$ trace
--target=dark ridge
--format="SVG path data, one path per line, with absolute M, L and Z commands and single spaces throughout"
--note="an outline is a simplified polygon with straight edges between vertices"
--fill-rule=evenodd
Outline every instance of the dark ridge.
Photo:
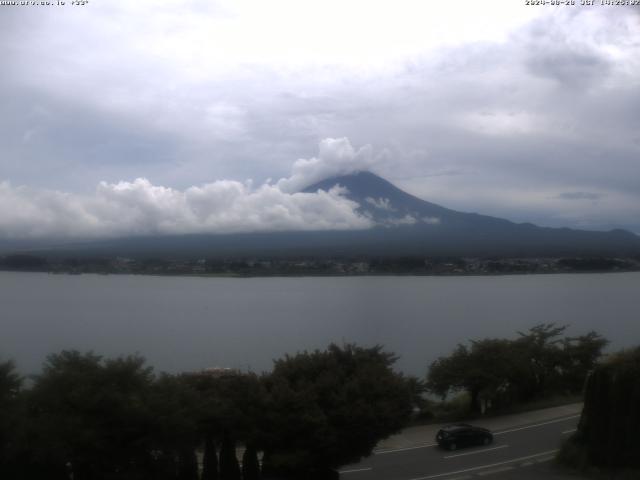
M 377 226 L 366 230 L 346 231 L 283 232 L 132 237 L 88 242 L 76 242 L 65 245 L 51 241 L 46 247 L 42 241 L 37 245 L 25 243 L 21 249 L 15 240 L 0 253 L 27 251 L 36 255 L 60 257 L 122 256 L 140 258 L 208 258 L 238 256 L 303 257 L 376 256 L 392 257 L 405 256 L 441 257 L 448 256 L 471 257 L 501 257 L 632 256 L 640 255 L 640 237 L 628 231 L 617 229 L 608 232 L 539 227 L 529 223 L 518 224 L 507 220 L 475 213 L 458 212 L 416 197 L 405 192 L 371 172 L 359 172 L 323 180 L 307 187 L 303 191 L 329 190 L 337 184 L 347 189 L 346 197 L 358 203 L 360 213 L 372 219 Z

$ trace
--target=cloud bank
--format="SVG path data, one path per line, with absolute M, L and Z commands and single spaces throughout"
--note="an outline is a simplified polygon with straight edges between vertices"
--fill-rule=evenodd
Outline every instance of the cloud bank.
M 356 150 L 351 144 L 348 138 L 327 138 L 320 142 L 318 156 L 310 159 L 299 159 L 293 164 L 291 176 L 278 181 L 277 186 L 285 192 L 294 192 L 321 180 L 335 176 L 350 174 L 359 171 L 371 170 L 380 160 L 381 156 L 374 156 L 370 145 L 366 145 Z
M 181 190 L 155 185 L 145 178 L 115 183 L 100 182 L 92 196 L 10 185 L 7 181 L 0 184 L 0 238 L 91 238 L 139 235 L 152 235 L 208 233 L 213 234 L 297 230 L 331 230 L 362 229 L 372 227 L 374 222 L 357 212 L 359 205 L 344 196 L 345 189 L 336 187 L 327 192 L 303 193 L 295 191 L 323 177 L 347 173 L 369 166 L 370 146 L 355 151 L 347 139 L 326 139 L 321 142 L 319 155 L 309 160 L 301 159 L 294 163 L 292 176 L 281 180 L 274 185 L 266 183 L 254 189 L 251 181 L 244 183 L 228 180 L 222 180 Z
M 100 180 L 115 185 L 122 179 L 148 178 L 153 185 L 169 186 L 182 192 L 217 178 L 266 180 L 287 177 L 277 186 L 290 194 L 315 178 L 368 167 L 412 194 L 459 211 L 475 211 L 520 222 L 595 229 L 624 228 L 640 233 L 640 9 L 601 5 L 560 8 L 528 8 L 513 0 L 443 2 L 339 0 L 188 0 L 184 2 L 111 0 L 77 8 L 4 8 L 0 17 L 0 179 L 35 188 L 83 193 L 89 197 Z M 561 192 L 597 192 L 598 200 L 562 198 Z M 310 147 L 326 137 L 329 150 L 311 158 Z M 347 169 L 338 159 L 355 160 Z M 358 149 L 339 138 L 348 137 Z

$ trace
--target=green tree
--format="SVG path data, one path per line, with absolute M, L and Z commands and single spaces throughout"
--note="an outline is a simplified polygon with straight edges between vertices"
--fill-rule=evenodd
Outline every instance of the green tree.
M 215 370 L 180 375 L 182 379 L 197 394 L 199 406 L 196 413 L 199 430 L 203 438 L 209 435 L 221 443 L 226 434 L 239 441 L 254 441 L 260 430 L 260 423 L 265 405 L 265 396 L 263 387 L 257 375 L 253 373 L 243 373 L 236 370 Z
M 640 346 L 630 350 L 620 352 L 601 365 L 597 366 L 588 379 L 585 391 L 585 400 L 583 410 L 576 433 L 563 448 L 560 458 L 570 450 L 574 451 L 573 457 L 579 457 L 574 450 L 582 451 L 587 464 L 615 469 L 620 468 L 635 468 L 638 475 L 640 467 L 640 444 L 637 437 L 640 430 L 640 380 Z
M 429 367 L 426 383 L 428 390 L 444 399 L 450 392 L 466 388 L 466 372 L 471 362 L 469 348 L 462 344 L 458 344 L 452 353 L 448 356 L 443 356 L 433 361 Z
M 242 467 L 242 480 L 260 480 L 261 476 L 260 467 L 258 458 L 257 451 L 254 445 L 248 443 L 243 454 Z
M 203 460 L 202 480 L 218 480 L 219 477 L 218 472 L 218 461 L 214 437 L 212 434 L 205 434 L 205 438 Z
M 178 480 L 198 480 L 198 463 L 196 453 L 193 445 L 185 444 L 179 453 L 178 462 Z
M 257 375 L 250 373 L 243 373 L 236 370 L 214 370 L 181 375 L 183 379 L 197 395 L 198 406 L 195 412 L 199 435 L 205 439 L 205 461 L 203 478 L 240 478 L 240 469 L 235 454 L 235 442 L 256 445 L 261 437 L 265 400 L 264 389 Z M 218 465 L 215 455 L 215 442 L 222 444 Z M 219 476 L 217 471 L 219 465 Z
M 154 455 L 154 469 L 156 476 L 164 479 L 191 478 L 196 470 L 194 457 L 196 448 L 200 442 L 200 435 L 198 421 L 198 414 L 201 403 L 198 392 L 193 389 L 183 376 L 177 375 L 163 374 L 153 383 L 147 405 L 149 413 L 153 418 L 149 430 L 150 446 Z
M 463 390 L 469 393 L 470 401 L 470 410 L 477 413 L 481 412 L 491 404 L 508 395 L 512 371 L 513 346 L 508 340 L 498 339 L 486 339 L 479 341 L 472 341 L 470 348 L 460 344 L 449 357 L 441 357 L 431 364 L 427 379 L 427 386 L 432 392 L 444 397 L 451 392 Z
M 581 336 L 563 339 L 563 350 L 564 356 L 562 366 L 562 382 L 566 389 L 571 393 L 578 393 L 582 391 L 585 385 L 585 381 L 589 373 L 595 368 L 603 350 L 609 342 L 595 331 L 591 331 L 586 334 Z
M 272 373 L 263 379 L 268 394 L 263 442 L 263 475 L 274 474 L 311 478 L 327 474 L 333 469 L 369 455 L 379 440 L 400 430 L 411 416 L 413 390 L 406 378 L 391 369 L 396 358 L 393 354 L 384 352 L 381 347 L 363 348 L 348 344 L 342 347 L 332 344 L 324 351 L 305 352 L 276 361 Z
M 520 398 L 524 400 L 529 400 L 562 388 L 560 382 L 561 370 L 565 357 L 562 347 L 563 341 L 561 337 L 569 326 L 557 326 L 553 323 L 543 323 L 530 328 L 527 333 L 519 332 L 520 337 L 515 342 L 518 357 L 514 359 L 521 368 L 518 377 L 518 387 Z
M 75 480 L 83 480 L 106 474 L 116 474 L 140 475 L 148 468 L 149 454 L 147 431 L 150 420 L 146 407 L 148 391 L 153 378 L 151 368 L 144 366 L 144 359 L 135 356 L 103 361 L 102 358 L 91 353 L 82 354 L 75 351 L 64 351 L 59 354 L 49 356 L 43 368 L 43 373 L 37 377 L 29 397 L 34 449 L 31 453 L 35 465 L 49 465 L 55 472 L 70 465 Z
M 581 390 L 588 372 L 594 367 L 607 341 L 595 332 L 577 337 L 562 337 L 567 327 L 563 326 L 558 327 L 553 323 L 536 325 L 525 333 L 519 332 L 519 337 L 514 340 L 504 339 L 487 339 L 470 342 L 469 346 L 459 344 L 450 355 L 438 358 L 430 365 L 427 377 L 427 390 L 444 398 L 451 392 L 466 391 L 469 395 L 471 412 L 478 413 L 491 406 L 504 406 L 520 401 L 528 401 L 544 395 L 553 394 L 577 393 Z
M 9 478 L 15 468 L 17 443 L 20 432 L 19 431 L 23 426 L 20 421 L 19 410 L 19 397 L 22 385 L 22 379 L 15 370 L 15 364 L 11 361 L 0 363 L 0 478 Z
M 220 480 L 240 480 L 241 476 L 240 468 L 236 454 L 236 443 L 232 436 L 228 433 L 224 433 L 220 454 Z
M 0 363 L 0 406 L 6 407 L 12 404 L 15 400 L 20 392 L 23 379 L 17 373 L 15 370 L 15 365 L 13 361 L 7 361 Z

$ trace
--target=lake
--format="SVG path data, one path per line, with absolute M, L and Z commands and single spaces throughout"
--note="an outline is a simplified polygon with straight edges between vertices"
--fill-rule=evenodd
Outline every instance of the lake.
M 431 360 L 450 352 L 459 342 L 488 337 L 516 337 L 516 332 L 545 321 L 571 325 L 568 335 L 579 335 L 594 329 L 611 341 L 611 350 L 640 344 L 640 273 L 433 277 L 334 277 L 232 278 L 76 275 L 0 272 L 0 359 L 14 358 L 21 373 L 37 373 L 47 354 L 66 349 L 90 350 L 108 356 L 140 352 L 157 371 L 188 371 L 217 366 L 259 372 L 271 369 L 273 359 L 301 350 L 327 347 L 330 342 L 353 342 L 365 346 L 379 344 L 401 356 L 395 367 L 410 374 L 424 375 Z

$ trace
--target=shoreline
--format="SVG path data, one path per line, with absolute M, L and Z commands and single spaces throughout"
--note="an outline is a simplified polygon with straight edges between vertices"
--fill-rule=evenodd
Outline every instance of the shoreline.
M 582 270 L 530 272 L 515 271 L 487 273 L 475 273 L 471 272 L 461 273 L 407 273 L 399 272 L 377 273 L 372 272 L 362 273 L 284 273 L 262 274 L 222 273 L 170 273 L 148 272 L 95 272 L 91 271 L 83 272 L 76 272 L 41 270 L 20 270 L 0 269 L 1 273 L 35 273 L 65 276 L 90 275 L 103 276 L 128 276 L 171 277 L 200 278 L 234 278 L 238 279 L 265 278 L 351 278 L 374 277 L 439 277 L 443 278 L 478 277 L 490 277 L 550 275 L 574 275 L 639 273 L 640 269 L 618 270 Z

